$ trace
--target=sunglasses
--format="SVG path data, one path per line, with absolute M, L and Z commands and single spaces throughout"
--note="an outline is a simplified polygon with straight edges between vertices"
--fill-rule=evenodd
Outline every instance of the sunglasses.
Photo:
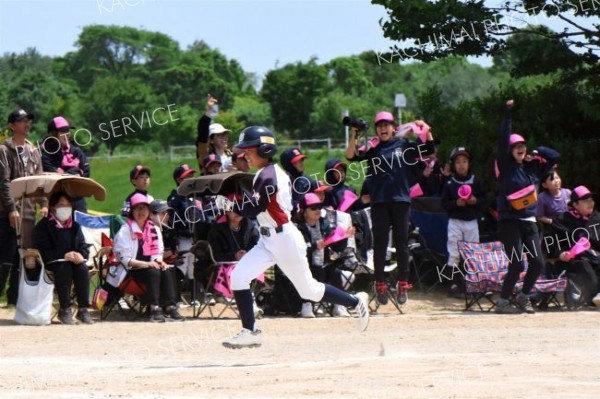
M 317 210 L 321 210 L 322 208 L 322 206 L 318 205 L 314 205 L 316 206 L 310 206 L 307 208 L 314 211 Z

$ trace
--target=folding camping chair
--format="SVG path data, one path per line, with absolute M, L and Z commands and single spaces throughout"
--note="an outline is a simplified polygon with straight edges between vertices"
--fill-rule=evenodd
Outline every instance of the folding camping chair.
M 409 244 L 419 243 L 419 247 L 415 246 L 411 252 L 414 258 L 414 274 L 416 279 L 416 283 L 421 287 L 428 283 L 427 292 L 431 292 L 441 283 L 438 272 L 439 270 L 443 269 L 447 259 L 447 232 L 448 216 L 445 210 L 441 206 L 441 199 L 437 197 L 419 197 L 413 199 L 411 203 L 411 212 L 410 216 L 412 224 L 414 228 L 409 234 Z
M 100 311 L 101 320 L 105 320 L 116 305 L 127 320 L 134 320 L 144 316 L 149 310 L 147 304 L 145 303 L 146 287 L 127 275 L 118 288 L 113 286 L 106 281 L 109 274 L 114 272 L 119 263 L 112 250 L 112 240 L 104 235 L 102 236 L 104 246 L 99 250 L 94 258 L 94 262 L 98 270 L 99 286 L 108 291 L 108 297 L 105 304 Z
M 239 317 L 231 292 L 229 288 L 228 276 L 231 272 L 231 268 L 226 267 L 232 263 L 218 262 L 214 259 L 212 248 L 207 240 L 198 240 L 189 251 L 196 257 L 195 266 L 194 291 L 196 295 L 198 303 L 193 302 L 193 313 L 194 317 L 199 317 L 204 311 L 208 310 L 211 319 L 222 317 L 227 309 L 231 309 L 235 313 L 236 317 Z M 223 307 L 219 313 L 213 311 L 213 306 L 216 306 L 215 301 L 215 294 L 219 293 L 223 300 Z
M 499 241 L 483 243 L 478 243 L 458 241 L 458 249 L 461 257 L 464 261 L 465 279 L 465 310 L 469 310 L 473 305 L 477 305 L 480 311 L 491 311 L 495 307 L 495 303 L 492 298 L 493 294 L 501 291 L 503 279 L 508 270 L 508 260 L 504 252 L 503 244 Z M 481 303 L 482 299 L 487 301 L 491 304 L 485 310 Z
M 503 244 L 499 241 L 483 243 L 477 243 L 458 241 L 459 253 L 464 260 L 465 278 L 465 310 L 469 310 L 475 303 L 482 312 L 484 308 L 480 302 L 483 298 L 492 304 L 484 311 L 490 311 L 496 306 L 492 298 L 494 294 L 501 291 L 504 278 L 508 270 L 509 261 L 504 251 Z M 544 295 L 541 308 L 545 308 L 552 303 L 560 309 L 562 306 L 556 295 L 566 290 L 567 280 L 560 276 L 554 279 L 546 279 L 540 276 L 532 289 L 532 293 L 540 293 Z M 517 291 L 522 290 L 524 273 L 523 271 L 515 287 Z

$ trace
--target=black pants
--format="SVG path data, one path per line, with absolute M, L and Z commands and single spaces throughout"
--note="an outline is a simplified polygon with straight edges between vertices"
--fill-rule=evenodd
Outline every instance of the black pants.
M 337 288 L 341 290 L 345 290 L 343 282 L 341 272 L 333 263 L 324 267 L 314 266 L 310 266 L 310 268 L 312 275 L 317 281 L 330 284 Z
M 80 308 L 85 308 L 89 307 L 89 297 L 90 293 L 89 272 L 87 265 L 85 263 L 77 265 L 71 262 L 63 262 L 59 263 L 51 263 L 45 266 L 49 271 L 53 272 L 55 288 L 57 292 L 61 310 L 62 309 L 71 307 L 71 286 L 74 285 L 78 306 Z
M 175 268 L 171 267 L 163 271 L 153 268 L 141 268 L 131 269 L 129 272 L 131 277 L 138 282 L 146 286 L 146 295 L 148 302 L 151 306 L 170 306 L 175 305 Z
M 524 271 L 524 254 L 528 263 L 528 267 L 523 286 L 523 294 L 529 294 L 540 274 L 543 267 L 544 260 L 541 248 L 537 224 L 533 222 L 514 219 L 509 220 L 501 220 L 499 223 L 499 239 L 503 243 L 505 252 L 509 260 L 508 272 L 505 277 L 501 293 L 501 298 L 505 299 L 509 299 L 512 294 L 515 285 L 519 279 L 520 273 Z
M 4 290 L 6 283 L 10 275 L 9 287 L 7 291 L 7 300 L 8 304 L 16 304 L 18 291 L 19 271 L 18 264 L 19 266 L 18 257 L 16 235 L 16 231 L 10 225 L 7 213 L 3 212 L 0 216 L 0 297 Z
M 390 202 L 372 205 L 371 212 L 374 258 L 374 265 L 376 281 L 384 281 L 385 277 L 384 271 L 387 249 L 389 242 L 389 236 L 390 226 L 392 227 L 393 243 L 396 250 L 396 258 L 400 281 L 407 281 L 409 277 L 409 259 L 408 240 L 409 226 L 410 204 L 406 202 Z

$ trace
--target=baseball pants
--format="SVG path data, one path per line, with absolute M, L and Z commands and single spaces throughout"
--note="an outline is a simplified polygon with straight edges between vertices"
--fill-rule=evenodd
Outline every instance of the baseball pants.
M 251 281 L 273 265 L 277 264 L 293 284 L 302 298 L 311 301 L 318 302 L 323 298 L 325 291 L 325 285 L 315 280 L 310 271 L 306 255 L 306 244 L 301 233 L 293 223 L 286 223 L 281 232 L 277 233 L 274 228 L 269 228 L 269 236 L 261 235 L 257 244 L 239 261 L 231 275 L 231 287 L 233 291 L 249 290 Z

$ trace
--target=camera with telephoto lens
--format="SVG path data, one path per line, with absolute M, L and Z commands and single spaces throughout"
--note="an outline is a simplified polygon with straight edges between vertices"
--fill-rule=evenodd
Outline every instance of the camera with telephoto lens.
M 356 128 L 359 132 L 364 131 L 368 129 L 368 122 L 361 118 L 352 118 L 348 116 L 345 116 L 342 121 L 343 125 Z

